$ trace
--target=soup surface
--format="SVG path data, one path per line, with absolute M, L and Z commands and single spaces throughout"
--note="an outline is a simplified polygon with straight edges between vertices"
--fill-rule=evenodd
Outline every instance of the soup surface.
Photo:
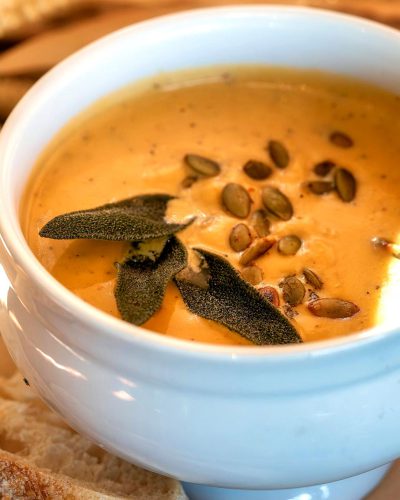
M 370 243 L 375 236 L 396 242 L 400 217 L 400 98 L 342 77 L 295 70 L 246 67 L 240 68 L 213 68 L 200 72 L 169 75 L 122 91 L 98 103 L 68 125 L 52 142 L 39 161 L 26 190 L 21 209 L 22 227 L 32 251 L 47 270 L 64 285 L 84 300 L 112 315 L 119 316 L 114 296 L 116 273 L 115 262 L 122 259 L 130 244 L 122 242 L 83 240 L 54 240 L 40 237 L 38 233 L 42 226 L 58 214 L 94 207 L 144 193 L 167 193 L 177 197 L 168 204 L 167 220 L 177 222 L 196 216 L 195 222 L 177 235 L 188 248 L 201 247 L 225 256 L 233 266 L 243 271 L 239 263 L 241 252 L 234 251 L 228 241 L 232 228 L 239 223 L 248 224 L 253 239 L 257 236 L 248 219 L 238 219 L 221 205 L 221 192 L 228 183 L 238 183 L 246 189 L 252 200 L 252 212 L 262 207 L 261 190 L 266 186 L 277 188 L 290 200 L 294 214 L 288 221 L 271 215 L 271 237 L 277 244 L 254 262 L 263 274 L 257 287 L 273 286 L 278 293 L 281 309 L 289 318 L 305 342 L 339 336 L 371 327 L 379 321 L 389 321 L 397 306 L 393 300 L 400 262 L 385 248 Z M 249 344 L 247 340 L 223 326 L 189 312 L 175 286 L 170 283 L 161 309 L 143 326 L 161 333 L 196 341 L 232 344 Z M 344 299 L 356 305 L 359 311 L 344 320 L 315 316 L 308 306 L 316 297 Z M 219 163 L 222 172 L 215 176 L 182 183 L 188 175 L 188 167 L 182 159 L 189 153 L 201 155 Z M 300 276 L 307 292 L 302 302 L 293 308 L 286 304 L 279 285 L 286 276 Z M 355 195 L 344 201 L 332 183 L 335 170 L 345 168 L 356 182 Z M 266 180 L 252 179 L 242 168 L 251 159 L 270 165 L 272 173 Z M 288 151 L 290 158 L 286 168 L 276 167 L 268 149 L 269 141 L 276 141 Z M 302 243 L 295 255 L 283 255 L 277 243 L 286 235 L 296 235 Z M 303 268 L 312 269 L 324 283 L 322 289 L 316 290 L 304 281 Z M 310 181 L 325 181 L 326 194 L 314 194 Z M 326 176 L 316 175 L 315 165 L 329 161 Z

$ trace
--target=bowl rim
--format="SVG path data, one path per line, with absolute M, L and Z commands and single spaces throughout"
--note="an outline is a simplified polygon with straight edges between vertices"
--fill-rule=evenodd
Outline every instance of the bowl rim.
M 156 351 L 171 352 L 199 358 L 204 357 L 228 361 L 233 359 L 237 360 L 297 357 L 319 357 L 359 348 L 364 345 L 383 341 L 399 333 L 398 327 L 377 325 L 369 329 L 335 338 L 295 344 L 257 346 L 223 345 L 190 341 L 158 333 L 126 322 L 114 317 L 87 303 L 57 281 L 42 265 L 30 249 L 22 233 L 19 221 L 18 210 L 6 206 L 4 199 L 0 196 L 0 236 L 6 249 L 18 265 L 45 294 L 80 321 L 96 330 L 96 336 L 121 342 L 127 345 L 138 345 Z M 348 14 L 304 6 L 297 6 L 248 4 L 248 5 L 221 6 L 192 9 L 164 15 L 129 25 L 104 36 L 80 49 L 59 63 L 42 77 L 27 93 L 17 105 L 6 122 L 0 135 L 0 161 L 4 158 L 8 149 L 8 139 L 13 137 L 26 108 L 31 107 L 37 96 L 43 94 L 42 90 L 50 79 L 58 80 L 71 64 L 88 57 L 92 51 L 96 52 L 113 40 L 134 33 L 156 29 L 158 26 L 186 19 L 205 18 L 218 15 L 254 15 L 258 13 L 280 15 L 304 15 L 336 21 L 342 25 L 351 25 L 378 34 L 393 35 L 399 42 L 400 32 L 393 28 L 374 21 Z M 6 177 L 3 166 L 0 177 L 1 187 L 5 185 Z M 16 222 L 13 227 L 10 221 Z

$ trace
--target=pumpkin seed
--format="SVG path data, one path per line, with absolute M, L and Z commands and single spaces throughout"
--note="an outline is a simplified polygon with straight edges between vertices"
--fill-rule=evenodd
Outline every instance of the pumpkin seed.
M 346 148 L 344 149 L 351 148 L 354 144 L 354 143 L 351 137 L 345 133 L 340 131 L 335 131 L 331 133 L 329 138 L 331 142 L 332 143 L 336 146 L 342 148 Z
M 294 276 L 289 277 L 285 278 L 282 285 L 283 295 L 284 300 L 292 307 L 296 306 L 302 303 L 306 292 L 305 288 L 303 284 L 299 279 Z
M 255 241 L 252 245 L 243 252 L 239 261 L 239 265 L 246 266 L 263 255 L 274 245 L 275 241 L 271 239 L 267 238 L 260 238 Z
M 330 160 L 325 160 L 315 165 L 313 170 L 315 174 L 321 177 L 324 177 L 330 173 L 332 169 L 336 166 L 334 162 Z
M 254 229 L 259 237 L 264 237 L 270 235 L 270 222 L 267 216 L 267 212 L 263 209 L 259 209 L 252 214 L 251 219 L 251 224 Z
M 335 173 L 335 182 L 336 190 L 340 198 L 345 202 L 351 202 L 355 198 L 356 192 L 356 181 L 354 177 L 351 172 L 344 168 L 338 168 Z
M 308 268 L 304 268 L 303 270 L 303 274 L 305 279 L 307 283 L 313 287 L 314 289 L 319 290 L 323 287 L 323 282 L 320 278 L 315 272 Z
M 287 149 L 282 142 L 274 140 L 270 140 L 268 144 L 268 151 L 271 158 L 275 165 L 279 168 L 286 168 L 290 161 L 290 157 Z
M 260 283 L 262 281 L 263 277 L 263 273 L 261 269 L 257 266 L 255 265 L 245 267 L 242 271 L 242 275 L 245 280 L 251 284 L 256 285 Z
M 205 177 L 212 177 L 217 175 L 221 172 L 221 168 L 219 164 L 213 160 L 199 155 L 193 154 L 185 154 L 184 159 L 185 163 L 198 175 Z
M 307 185 L 309 190 L 314 194 L 318 195 L 322 195 L 330 192 L 334 190 L 336 185 L 332 182 L 328 181 L 310 181 Z
M 251 203 L 251 199 L 248 193 L 244 187 L 238 184 L 234 183 L 228 183 L 224 188 L 222 192 L 222 202 L 227 211 L 236 217 L 241 218 L 245 218 L 249 215 L 250 211 Z
M 243 167 L 244 172 L 251 178 L 255 180 L 263 180 L 267 178 L 271 175 L 272 171 L 271 167 L 264 163 L 260 161 L 253 160 L 249 160 Z
M 258 290 L 261 295 L 265 298 L 273 305 L 278 308 L 280 304 L 279 296 L 277 291 L 274 287 L 270 286 L 266 286 L 264 287 L 258 289 Z
M 191 187 L 198 179 L 198 177 L 194 176 L 186 176 L 181 183 L 182 188 L 186 189 Z
M 325 317 L 335 319 L 341 319 L 350 317 L 356 314 L 360 310 L 358 306 L 351 302 L 340 299 L 332 298 L 323 298 L 312 301 L 308 304 L 308 308 L 313 315 L 320 317 Z
M 262 199 L 263 203 L 267 210 L 277 217 L 281 219 L 286 221 L 290 219 L 293 215 L 293 208 L 291 203 L 287 197 L 278 189 L 273 187 L 268 186 L 263 188 L 262 193 Z
M 302 241 L 298 236 L 294 235 L 287 235 L 280 240 L 278 244 L 278 251 L 282 254 L 287 256 L 291 255 L 295 255 L 299 250 L 302 244 Z
M 237 252 L 240 252 L 244 250 L 251 244 L 252 238 L 249 228 L 245 224 L 241 223 L 233 227 L 230 234 L 229 238 L 229 242 L 232 249 Z

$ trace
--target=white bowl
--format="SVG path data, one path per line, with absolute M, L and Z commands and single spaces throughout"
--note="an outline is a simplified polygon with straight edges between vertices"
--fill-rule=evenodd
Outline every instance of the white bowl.
M 0 199 L 1 261 L 7 280 L 1 290 L 2 333 L 17 365 L 40 395 L 75 428 L 117 454 L 147 468 L 194 483 L 235 488 L 286 488 L 333 481 L 368 471 L 396 459 L 400 451 L 400 327 L 389 330 L 381 327 L 330 341 L 282 347 L 224 347 L 190 343 L 148 332 L 108 316 L 77 298 L 49 275 L 31 253 L 21 232 L 17 211 L 23 189 L 38 155 L 61 127 L 95 100 L 135 80 L 161 72 L 224 63 L 260 63 L 321 69 L 349 75 L 400 92 L 400 35 L 397 31 L 354 17 L 303 8 L 248 6 L 199 10 L 160 18 L 129 27 L 98 41 L 65 61 L 40 80 L 15 109 L 0 136 Z

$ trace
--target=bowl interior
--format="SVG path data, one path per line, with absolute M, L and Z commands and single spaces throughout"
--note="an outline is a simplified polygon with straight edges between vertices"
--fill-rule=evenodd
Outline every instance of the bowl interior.
M 400 92 L 400 66 L 397 61 L 400 50 L 400 34 L 394 30 L 350 16 L 303 8 L 253 6 L 205 9 L 163 17 L 121 30 L 96 42 L 64 61 L 40 80 L 15 109 L 3 130 L 0 139 L 0 227 L 6 247 L 17 263 L 57 300 L 89 322 L 98 322 L 98 317 L 106 325 L 105 332 L 125 338 L 144 337 L 139 330 L 94 309 L 72 295 L 47 274 L 30 252 L 20 229 L 18 213 L 20 199 L 31 170 L 41 152 L 57 132 L 73 117 L 100 98 L 128 84 L 151 76 L 183 69 L 225 64 L 262 64 L 317 69 L 352 76 L 396 92 Z M 233 348 L 196 346 L 184 341 L 149 334 L 149 341 L 154 342 L 154 338 L 168 345 L 230 354 Z M 305 346 L 291 346 L 284 349 L 301 350 L 339 345 L 370 336 L 371 332 Z M 261 353 L 274 347 L 250 349 Z

